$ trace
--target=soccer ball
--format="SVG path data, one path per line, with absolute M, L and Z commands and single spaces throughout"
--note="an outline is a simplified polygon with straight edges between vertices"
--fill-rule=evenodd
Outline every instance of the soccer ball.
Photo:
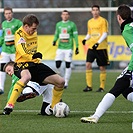
M 69 106 L 65 103 L 64 102 L 60 102 L 56 104 L 53 109 L 53 115 L 57 117 L 62 118 L 68 116 L 68 115 L 70 112 Z

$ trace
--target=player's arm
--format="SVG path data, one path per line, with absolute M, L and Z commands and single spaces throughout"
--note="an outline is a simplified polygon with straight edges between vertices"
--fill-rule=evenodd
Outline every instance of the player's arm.
M 78 40 L 78 34 L 77 27 L 75 23 L 73 23 L 73 37 L 75 41 L 76 47 L 75 54 L 79 54 L 79 52 L 78 45 L 79 47 Z
M 30 60 L 28 61 L 32 60 L 33 53 L 32 55 L 27 49 L 27 47 L 25 39 L 22 37 L 21 38 L 18 32 L 16 32 L 15 35 L 15 46 L 17 51 L 19 51 L 19 54 L 24 58 L 27 60 Z
M 130 38 L 133 38 L 133 30 L 131 34 L 131 30 L 128 31 L 127 29 L 126 32 L 122 33 L 123 36 L 126 42 L 132 53 L 130 61 L 128 65 L 128 70 L 129 70 L 133 71 L 133 40 Z
M 57 39 L 58 41 L 59 35 L 58 24 L 57 22 L 56 26 L 54 38 L 53 42 L 53 46 L 57 45 L 56 44 Z

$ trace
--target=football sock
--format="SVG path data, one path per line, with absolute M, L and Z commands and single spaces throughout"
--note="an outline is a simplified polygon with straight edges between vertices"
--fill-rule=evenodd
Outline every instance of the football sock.
M 92 87 L 92 70 L 86 70 L 86 82 L 88 87 Z
M 95 117 L 95 116 L 99 118 L 103 115 L 108 108 L 112 105 L 115 99 L 115 96 L 113 94 L 109 93 L 108 93 L 103 97 L 102 101 L 101 101 L 96 109 L 96 110 L 93 116 Z
M 1 71 L 0 72 L 0 89 L 4 91 L 4 85 L 6 77 L 6 73 Z
M 14 103 L 15 104 L 17 99 L 21 93 L 24 87 L 24 83 L 20 82 L 22 81 L 17 81 L 15 85 L 14 86 L 12 93 L 9 100 L 8 100 L 7 104 L 12 104 L 14 107 Z
M 45 110 L 48 105 L 50 104 L 46 102 L 43 102 L 41 109 L 41 115 L 46 115 L 46 114 Z
M 68 83 L 70 79 L 71 73 L 71 68 L 66 68 L 65 75 L 65 86 L 68 86 Z
M 61 90 L 54 89 L 56 88 L 54 86 L 52 98 L 51 108 L 53 108 L 55 105 L 56 104 L 59 102 L 60 102 L 63 92 L 63 89 Z
M 133 101 L 133 92 L 129 93 L 127 96 L 127 100 L 131 101 L 132 103 Z
M 100 74 L 100 88 L 104 88 L 103 89 L 105 88 L 106 76 L 106 71 L 101 71 Z

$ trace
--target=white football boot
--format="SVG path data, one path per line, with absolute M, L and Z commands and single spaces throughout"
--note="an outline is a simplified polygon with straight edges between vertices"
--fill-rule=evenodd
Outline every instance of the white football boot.
M 91 116 L 89 117 L 82 117 L 81 120 L 80 118 L 81 122 L 86 123 L 97 123 L 99 119 L 98 117 Z

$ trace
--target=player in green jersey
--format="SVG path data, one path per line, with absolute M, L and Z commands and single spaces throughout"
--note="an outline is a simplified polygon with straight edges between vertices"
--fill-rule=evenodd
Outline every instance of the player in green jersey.
M 14 35 L 16 31 L 17 30 L 22 26 L 22 22 L 20 20 L 13 18 L 13 13 L 12 8 L 8 7 L 5 7 L 4 10 L 4 15 L 6 20 L 2 22 L 2 31 L 3 29 L 2 37 L 0 37 L 0 46 L 2 46 L 2 50 L 0 60 L 0 94 L 3 94 L 4 92 L 4 85 L 6 77 L 6 73 L 4 71 L 3 73 L 3 68 L 5 64 L 11 60 L 14 61 L 15 59 L 15 52 L 14 39 Z
M 122 5 L 118 7 L 117 14 L 117 20 L 121 28 L 122 35 L 125 40 L 125 41 L 130 49 L 132 53 L 131 59 L 129 64 L 126 69 L 123 70 L 123 71 L 117 79 L 114 86 L 113 87 L 103 98 L 96 109 L 95 113 L 92 116 L 88 117 L 83 117 L 81 118 L 81 122 L 88 123 L 97 123 L 99 119 L 113 103 L 117 97 L 121 94 L 128 100 L 132 102 L 133 102 L 133 79 L 132 81 L 132 85 L 130 88 L 130 83 L 132 78 L 133 78 L 133 43 L 133 18 L 131 18 L 131 8 L 126 5 Z
M 75 23 L 69 20 L 69 15 L 70 15 L 68 11 L 66 10 L 64 10 L 61 15 L 62 21 L 61 21 L 56 24 L 56 29 L 54 38 L 53 42 L 53 46 L 57 45 L 56 44 L 57 39 L 58 41 L 58 48 L 56 52 L 55 63 L 56 61 L 56 67 L 58 71 L 61 75 L 62 71 L 61 73 L 61 64 L 64 59 L 66 64 L 65 77 L 64 75 L 65 80 L 65 84 L 64 88 L 67 88 L 68 87 L 68 83 L 71 75 L 71 66 L 73 51 L 74 44 L 73 40 L 75 40 L 76 47 L 75 54 L 78 54 L 79 53 L 78 44 L 78 33 L 77 28 Z

